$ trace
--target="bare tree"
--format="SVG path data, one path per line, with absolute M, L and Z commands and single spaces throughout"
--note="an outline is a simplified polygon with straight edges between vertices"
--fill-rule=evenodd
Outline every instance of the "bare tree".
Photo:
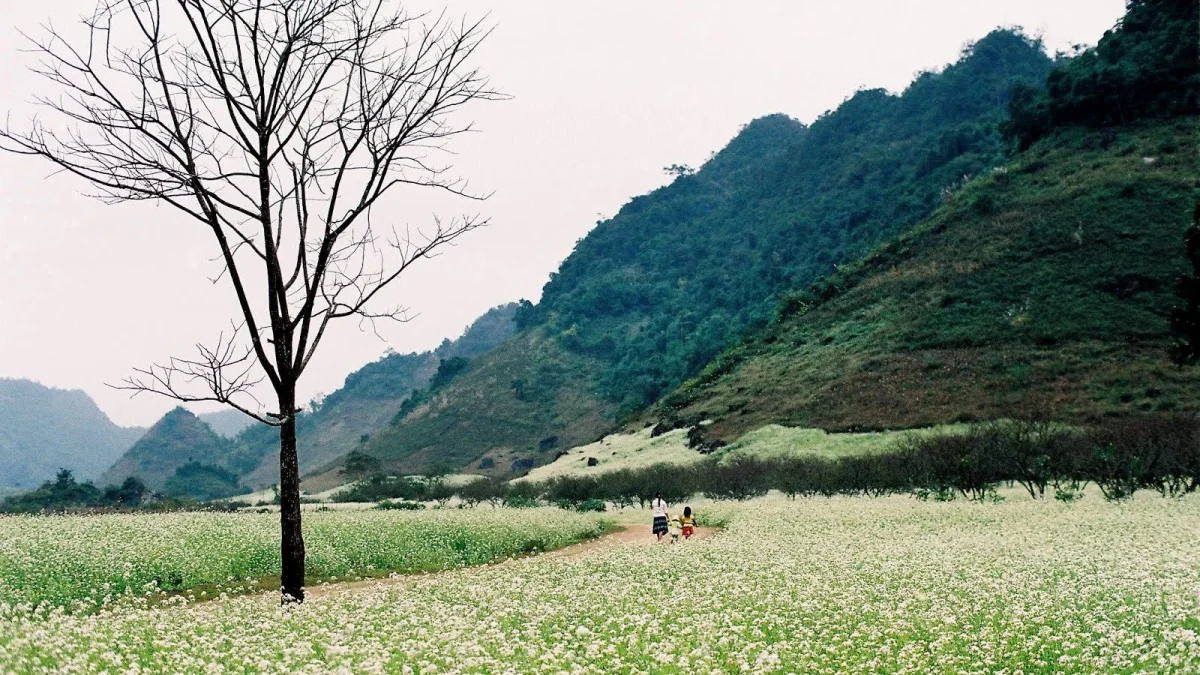
M 0 130 L 0 148 L 50 160 L 58 169 L 87 180 L 105 203 L 148 201 L 166 204 L 212 231 L 219 253 L 216 260 L 236 295 L 241 317 L 211 345 L 199 345 L 199 354 L 138 370 L 124 385 L 136 392 L 154 392 L 187 402 L 216 400 L 279 429 L 283 601 L 303 601 L 304 566 L 295 421 L 297 386 L 334 318 L 406 320 L 403 307 L 374 308 L 382 292 L 415 262 L 485 223 L 474 215 L 434 223 L 424 232 L 373 227 L 372 211 L 392 190 L 404 186 L 431 187 L 478 200 L 437 158 L 446 141 L 472 127 L 451 122 L 454 111 L 473 101 L 502 98 L 471 63 L 486 30 L 478 23 L 454 22 L 443 16 L 412 16 L 382 0 L 103 0 L 76 41 L 50 27 L 30 44 L 41 60 L 35 70 L 62 93 L 37 99 L 54 123 L 35 118 L 24 130 Z M 270 386 L 277 408 L 260 404 L 254 392 Z

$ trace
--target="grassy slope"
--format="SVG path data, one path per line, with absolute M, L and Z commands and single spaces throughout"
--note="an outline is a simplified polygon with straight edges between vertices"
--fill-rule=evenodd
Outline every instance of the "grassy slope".
M 729 440 L 769 423 L 830 428 L 917 426 L 956 420 L 1048 413 L 1068 420 L 1144 411 L 1194 410 L 1198 376 L 1170 366 L 1166 354 L 1168 314 L 1174 303 L 1173 281 L 1183 270 L 1182 232 L 1192 205 L 1192 183 L 1197 173 L 1195 119 L 1188 118 L 1113 131 L 1067 130 L 1039 143 L 996 173 L 968 184 L 923 224 L 837 274 L 824 285 L 826 300 L 792 305 L 792 314 L 715 360 L 702 374 L 666 398 L 654 412 L 667 418 L 714 419 L 711 435 Z
M 369 444 L 368 451 L 384 460 L 391 469 L 420 472 L 437 465 L 478 469 L 480 459 L 491 459 L 490 473 L 505 473 L 512 469 L 513 460 L 529 458 L 532 446 L 540 464 L 552 460 L 558 449 L 589 443 L 611 427 L 616 407 L 602 400 L 592 388 L 590 375 L 598 368 L 593 359 L 567 352 L 537 329 L 523 333 L 476 362 L 445 389 L 405 418 L 402 425 L 381 434 Z
M 593 476 L 613 471 L 644 468 L 657 464 L 688 465 L 702 460 L 706 455 L 688 446 L 687 429 L 676 429 L 652 438 L 650 427 L 637 432 L 612 434 L 594 443 L 571 449 L 551 463 L 534 469 L 520 480 L 539 481 L 562 476 Z M 788 427 L 770 424 L 745 434 L 736 441 L 714 452 L 717 457 L 732 457 L 746 455 L 761 458 L 808 455 L 832 458 L 887 451 L 910 434 L 946 434 L 963 433 L 968 425 L 941 425 L 920 430 L 853 433 L 828 433 L 820 429 Z M 588 458 L 596 458 L 596 465 L 588 466 Z
M 421 353 L 401 354 L 391 353 L 349 375 L 343 387 L 327 396 L 318 409 L 301 415 L 298 424 L 298 435 L 300 466 L 302 472 L 318 471 L 353 450 L 365 448 L 365 440 L 386 429 L 415 389 L 424 387 L 436 373 L 441 359 L 457 357 L 471 358 L 484 353 L 511 338 L 515 331 L 512 318 L 516 307 L 511 303 L 491 309 L 477 319 L 454 341 L 447 340 L 435 350 Z M 246 474 L 244 480 L 247 484 L 260 487 L 278 482 L 278 434 L 273 428 L 257 426 L 243 432 L 237 439 L 237 450 L 229 462 L 236 472 Z
M 553 462 L 536 468 L 520 479 L 535 482 L 566 475 L 595 475 L 625 469 L 637 469 L 660 463 L 684 465 L 699 461 L 703 456 L 697 451 L 688 447 L 685 429 L 677 429 L 652 438 L 650 427 L 637 432 L 612 434 L 592 443 L 572 448 Z M 588 466 L 587 458 L 596 458 L 596 466 Z

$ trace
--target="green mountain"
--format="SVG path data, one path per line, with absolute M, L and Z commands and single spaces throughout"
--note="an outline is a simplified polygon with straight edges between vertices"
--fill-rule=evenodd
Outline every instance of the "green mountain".
M 929 220 L 783 304 L 777 321 L 720 356 L 696 378 L 663 399 L 654 412 L 673 426 L 689 426 L 708 418 L 707 437 L 727 441 L 769 423 L 840 430 L 919 426 L 953 421 L 1036 416 L 1083 421 L 1114 414 L 1197 410 L 1200 379 L 1195 371 L 1175 369 L 1169 359 L 1169 318 L 1174 305 L 1173 282 L 1185 270 L 1181 232 L 1192 207 L 1192 184 L 1200 169 L 1193 149 L 1198 139 L 1194 119 L 1143 123 L 1108 132 L 1078 129 L 1055 132 L 991 174 L 955 192 Z
M 1014 31 L 995 31 L 966 49 L 957 63 L 921 75 L 900 95 L 864 89 L 807 127 L 780 114 L 756 120 L 695 173 L 685 172 L 669 185 L 633 200 L 587 235 L 546 285 L 538 305 L 524 303 L 516 318 L 522 332 L 502 349 L 475 361 L 454 380 L 369 443 L 368 451 L 395 466 L 413 471 L 441 464 L 504 472 L 552 460 L 555 449 L 595 439 L 686 380 L 747 331 L 766 324 L 784 292 L 807 285 L 923 219 L 937 207 L 946 189 L 1001 162 L 1007 145 L 996 128 L 1005 115 L 1013 84 L 1042 82 L 1053 65 L 1038 43 Z
M 368 444 L 365 451 L 381 459 L 387 468 L 413 473 L 467 467 L 504 473 L 534 466 L 533 455 L 554 457 L 553 451 L 589 442 L 612 427 L 617 408 L 597 395 L 592 378 L 606 365 L 596 358 L 567 351 L 543 329 L 528 329 L 415 398 L 416 405 L 401 410 L 391 425 Z
M 491 309 L 471 324 L 457 340 L 444 340 L 440 346 L 429 352 L 402 354 L 391 353 L 347 376 L 343 387 L 327 396 L 316 407 L 299 415 L 297 428 L 301 471 L 307 473 L 319 469 L 353 450 L 363 448 L 379 430 L 387 427 L 413 393 L 425 387 L 436 374 L 442 361 L 455 358 L 468 359 L 484 353 L 507 341 L 515 332 L 514 317 L 516 305 L 512 303 Z M 238 434 L 229 455 L 220 465 L 241 477 L 244 482 L 254 486 L 270 485 L 278 482 L 278 433 L 274 428 L 256 424 Z
M 180 406 L 166 414 L 157 422 L 102 475 L 100 482 L 105 485 L 119 484 L 130 476 L 136 477 L 154 491 L 164 491 L 180 467 L 194 463 L 212 466 L 221 464 L 230 452 L 230 442 L 214 433 L 212 429 L 195 415 Z M 183 496 L 191 494 L 175 483 L 174 494 Z
M 697 173 L 627 204 L 617 217 L 596 227 L 578 246 L 545 287 L 541 302 L 518 317 L 523 325 L 547 325 L 574 352 L 593 355 L 611 364 L 598 380 L 602 394 L 631 411 L 642 408 L 698 370 L 744 330 L 768 319 L 780 291 L 803 286 L 931 213 L 946 186 L 995 165 L 1004 148 L 995 126 L 1003 117 L 1013 84 L 1042 82 L 1052 65 L 1039 44 L 1011 31 L 995 31 L 966 49 L 958 63 L 920 75 L 899 97 L 878 89 L 860 91 L 807 128 L 778 114 L 752 123 Z
M 34 488 L 44 481 L 52 479 L 60 468 L 70 469 L 82 480 L 94 480 L 144 433 L 144 429 L 119 427 L 110 420 L 84 391 L 54 389 L 26 380 L 0 378 L 0 488 Z
M 781 304 L 773 323 L 715 359 L 699 376 L 665 398 L 653 412 L 674 427 L 713 419 L 704 429 L 709 440 L 730 440 L 767 422 L 838 429 L 912 426 L 959 420 L 1034 416 L 1083 421 L 1105 416 L 1196 410 L 1200 374 L 1173 366 L 1169 359 L 1171 310 L 1180 302 L 1172 291 L 1186 267 L 1183 232 L 1196 202 L 1200 60 L 1197 56 L 1200 10 L 1196 2 L 1158 1 L 1131 2 L 1125 19 L 1092 49 L 1052 71 L 1044 91 L 1014 95 L 1011 118 L 1002 126 L 1018 146 L 1027 148 L 986 175 L 945 196 L 945 204 L 925 222 Z

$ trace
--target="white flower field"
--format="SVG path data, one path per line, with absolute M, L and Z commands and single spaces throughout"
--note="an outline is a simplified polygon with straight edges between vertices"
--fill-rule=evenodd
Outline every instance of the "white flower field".
M 3 519 L 0 557 L 5 601 L 0 610 L 0 672 L 373 673 L 678 672 L 1115 673 L 1200 672 L 1200 497 L 1172 500 L 1149 496 L 1114 505 L 1091 495 L 1076 504 L 1021 499 L 1014 493 L 1001 504 L 919 502 L 909 497 L 765 500 L 703 507 L 705 516 L 728 520 L 726 530 L 709 539 L 670 545 L 596 545 L 577 555 L 524 558 L 493 565 L 324 590 L 299 607 L 280 608 L 276 594 L 255 594 L 194 603 L 182 595 L 170 603 L 118 603 L 89 611 L 54 606 L 35 611 L 19 604 L 25 582 L 42 589 L 54 573 L 68 576 L 61 588 L 108 581 L 127 563 L 138 569 L 196 558 L 196 569 L 233 570 L 227 559 L 258 550 L 246 541 L 268 538 L 269 524 L 255 517 L 206 514 L 126 517 Z M 327 561 L 331 572 L 364 564 L 374 548 L 398 540 L 414 545 L 439 529 L 472 534 L 469 547 L 534 531 L 549 546 L 549 530 L 573 540 L 599 530 L 602 520 L 548 510 L 479 510 L 461 512 L 316 514 L 308 521 L 313 559 Z
M 225 592 L 238 593 L 263 577 L 279 574 L 279 526 L 277 513 L 183 513 L 83 516 L 0 516 L 0 607 L 63 607 L 77 614 L 126 596 L 153 600 L 163 594 L 199 588 L 192 595 L 200 599 Z M 594 518 L 555 509 L 497 512 L 482 509 L 475 511 L 342 511 L 309 513 L 304 517 L 309 576 L 321 578 L 344 578 L 392 570 L 406 573 L 434 571 L 486 563 L 515 554 L 560 547 L 602 533 L 604 524 Z

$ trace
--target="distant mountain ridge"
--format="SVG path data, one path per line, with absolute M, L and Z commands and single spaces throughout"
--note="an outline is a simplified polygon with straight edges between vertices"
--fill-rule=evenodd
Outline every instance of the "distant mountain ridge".
M 225 438 L 233 438 L 253 424 L 254 420 L 237 410 L 229 409 L 218 411 L 198 414 L 197 417 L 206 423 L 218 435 Z
M 196 498 L 209 498 L 240 483 L 250 487 L 263 487 L 278 482 L 278 431 L 259 423 L 245 424 L 246 416 L 234 410 L 196 415 L 180 407 L 170 411 L 103 474 L 104 482 L 119 482 L 130 476 L 137 476 L 153 489 Z M 436 349 L 421 353 L 399 354 L 392 352 L 348 375 L 343 386 L 324 398 L 316 407 L 298 415 L 298 437 L 302 472 L 311 472 L 364 445 L 374 431 L 389 424 L 406 400 L 432 380 L 444 360 L 469 358 L 487 352 L 511 338 L 514 333 L 515 302 L 493 308 L 478 318 L 455 340 L 445 339 Z
M 121 427 L 113 423 L 84 391 L 51 388 L 29 380 L 0 378 L 0 487 L 34 488 L 44 481 L 52 479 L 59 468 L 71 469 L 80 480 L 94 480 L 144 433 L 146 429 Z

